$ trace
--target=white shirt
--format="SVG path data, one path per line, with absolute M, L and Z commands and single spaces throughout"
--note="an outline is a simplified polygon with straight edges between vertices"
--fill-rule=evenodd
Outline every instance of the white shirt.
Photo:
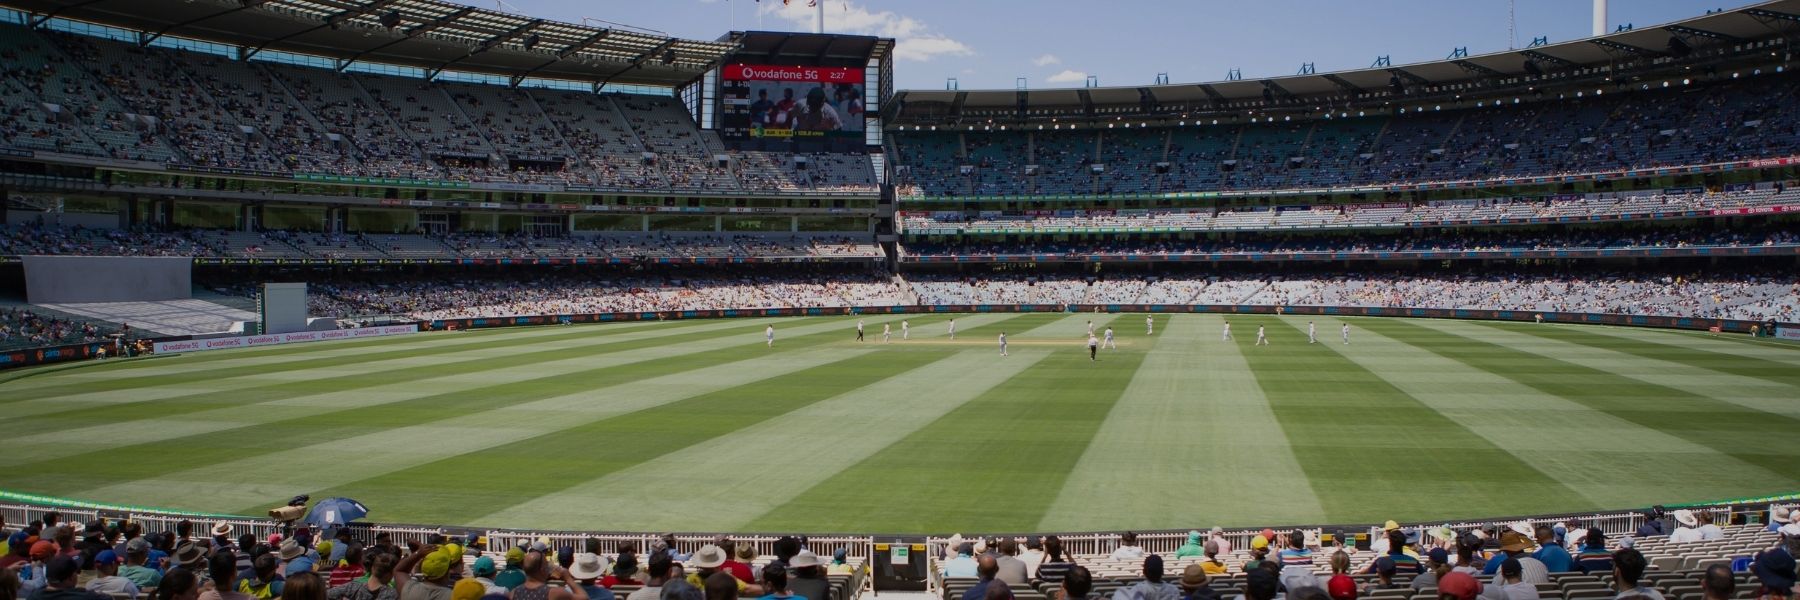
M 857 329 L 859 332 L 864 330 L 864 322 L 859 320 L 857 324 Z
M 1113 331 L 1109 327 L 1105 332 L 1105 338 L 1109 340 L 1113 339 L 1114 335 Z
M 1096 338 L 1090 334 L 1087 341 L 1087 345 L 1090 347 L 1094 347 L 1097 346 L 1098 342 L 1097 338 Z M 1141 554 L 1141 548 L 1140 551 Z
M 1670 543 L 1692 542 L 1703 541 L 1702 533 L 1697 529 L 1681 526 L 1669 535 Z
M 104 594 L 124 594 L 136 599 L 141 593 L 137 585 L 127 578 L 116 576 L 103 576 L 92 580 L 85 586 L 88 591 Z
M 1120 560 L 1141 559 L 1145 554 L 1143 548 L 1139 546 L 1120 545 L 1111 555 L 1111 558 Z
M 999 343 L 1003 345 L 1006 344 L 1006 335 L 1003 333 L 998 335 L 998 339 Z
M 1724 539 L 1724 534 L 1721 528 L 1716 525 L 1708 523 L 1696 529 L 1701 534 L 1701 539 L 1707 541 Z

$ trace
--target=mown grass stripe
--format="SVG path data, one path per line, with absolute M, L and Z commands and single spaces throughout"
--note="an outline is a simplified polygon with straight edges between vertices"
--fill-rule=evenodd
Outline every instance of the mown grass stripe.
M 1627 341 L 1593 332 L 1606 327 L 1582 325 L 1521 326 L 1488 322 L 1478 323 L 1504 331 L 1522 333 L 1607 351 L 1620 352 L 1652 360 L 1653 364 L 1676 363 L 1708 371 L 1764 380 L 1796 388 L 1796 394 L 1800 396 L 1800 366 L 1759 357 L 1715 352 L 1699 348 L 1681 346 L 1645 340 Z
M 1793 449 L 1768 441 L 1787 438 L 1799 423 L 1793 418 L 1746 409 L 1738 405 L 1675 388 L 1658 385 L 1577 362 L 1500 343 L 1507 336 L 1530 337 L 1478 327 L 1473 331 L 1445 327 L 1454 323 L 1396 321 L 1368 326 L 1390 332 L 1408 328 L 1433 330 L 1437 335 L 1423 337 L 1415 345 L 1456 353 L 1474 367 L 1499 374 L 1543 392 L 1567 397 L 1598 411 L 1673 435 L 1782 475 L 1786 479 L 1761 482 L 1734 492 L 1744 494 L 1767 493 L 1794 486 L 1800 474 L 1800 464 Z M 1590 354 L 1593 350 L 1577 350 L 1576 354 Z
M 1159 326 L 1157 335 L 1164 337 L 1146 357 L 1057 494 L 1056 500 L 1034 530 L 1132 529 L 1312 522 L 1323 511 L 1269 406 L 1236 345 L 1212 343 L 1224 320 L 1214 315 L 1175 315 Z M 1200 498 L 1222 490 L 1257 502 L 1209 504 L 1201 516 L 1191 503 L 1171 499 Z M 1142 337 L 1136 328 L 1127 335 Z
M 86 368 L 36 380 L 14 389 L 28 389 L 138 377 L 151 374 L 163 376 L 206 371 L 228 367 L 279 365 L 299 361 L 346 356 L 374 356 L 422 349 L 494 344 L 506 340 L 561 337 L 568 335 L 569 327 L 538 327 L 504 328 L 456 332 L 424 332 L 401 336 L 301 343 L 297 344 L 162 355 L 155 361 L 94 361 Z M 706 321 L 662 322 L 605 323 L 603 329 L 675 328 Z M 582 328 L 602 327 L 583 324 Z
M 741 354 L 757 358 L 720 364 L 706 370 L 657 377 L 583 391 L 527 405 L 523 411 L 557 418 L 557 425 L 501 446 L 477 445 L 424 462 L 408 462 L 405 467 L 338 484 L 319 493 L 365 498 L 398 495 L 412 499 L 424 494 L 429 501 L 412 515 L 418 519 L 482 525 L 485 516 L 526 499 L 548 495 L 590 479 L 808 404 L 876 374 L 910 364 L 910 359 L 896 359 L 870 345 L 844 341 L 841 329 L 790 338 L 789 348 L 766 353 L 751 351 Z M 531 464 L 530 477 L 516 477 L 520 464 Z M 809 382 L 801 388 L 774 382 L 781 379 Z M 432 486 L 438 481 L 457 481 L 456 486 Z M 664 525 L 673 527 L 679 516 L 671 515 Z M 590 514 L 577 515 L 587 523 Z
M 114 396 L 132 397 L 163 392 L 158 388 L 206 385 L 222 389 L 240 385 L 242 381 L 303 380 L 322 374 L 353 372 L 394 361 L 415 360 L 435 355 L 462 352 L 505 354 L 507 347 L 540 344 L 549 345 L 559 341 L 574 340 L 578 343 L 587 336 L 612 334 L 602 333 L 603 327 L 587 328 L 584 332 L 565 327 L 558 335 L 491 339 L 471 350 L 465 349 L 460 344 L 438 345 L 424 344 L 396 352 L 387 347 L 377 353 L 336 354 L 327 352 L 312 355 L 303 359 L 275 364 L 237 364 L 194 372 L 158 373 L 94 381 L 73 382 L 61 388 L 40 388 L 36 393 L 37 399 L 58 401 L 108 397 L 109 392 Z M 721 323 L 705 323 L 698 328 L 718 327 Z M 203 378 L 192 377 L 195 373 L 204 374 Z
M 880 352 L 892 362 L 848 390 L 830 398 L 592 479 L 570 488 L 531 499 L 481 518 L 480 523 L 543 523 L 550 527 L 577 527 L 587 524 L 584 508 L 605 505 L 607 520 L 649 529 L 735 530 L 766 512 L 789 501 L 809 487 L 867 457 L 1012 377 L 1050 354 L 1043 346 L 1013 347 L 1009 357 L 999 357 L 997 347 L 961 351 L 946 357 L 929 337 L 924 344 L 882 345 Z M 784 471 L 778 485 L 767 485 L 767 471 L 742 467 L 744 456 L 795 457 L 805 467 Z M 1006 329 L 1014 340 L 1036 340 L 1027 324 L 1011 320 L 989 323 L 984 334 Z M 856 377 L 856 372 L 832 370 L 829 378 Z M 910 358 L 921 355 L 933 361 L 913 368 Z M 683 489 L 688 493 L 670 495 L 658 490 Z M 975 341 L 974 332 L 958 341 Z M 803 440 L 805 447 L 796 449 L 795 440 Z M 905 363 L 891 357 L 909 357 Z
M 0 467 L 46 461 L 110 448 L 153 443 L 314 415 L 323 411 L 364 409 L 477 386 L 524 382 L 603 364 L 628 364 L 661 356 L 670 347 L 681 352 L 683 343 L 701 343 L 705 348 L 736 335 L 740 344 L 757 326 L 739 323 L 734 327 L 644 331 L 623 330 L 589 337 L 585 343 L 505 356 L 466 358 L 389 371 L 378 370 L 329 378 L 328 392 L 315 385 L 277 384 L 260 388 L 230 389 L 157 402 L 97 407 L 20 420 L 28 431 L 44 431 L 12 438 L 8 453 L 0 456 Z M 90 440 L 82 444 L 68 444 L 70 438 Z
M 226 381 L 212 381 L 203 373 L 187 374 L 180 383 L 138 390 L 113 390 L 54 397 L 34 397 L 26 402 L 0 406 L 0 415 L 22 420 L 32 417 L 46 421 L 43 428 L 78 427 L 93 422 L 82 419 L 118 422 L 122 420 L 175 416 L 198 410 L 242 403 L 246 397 L 266 400 L 290 398 L 310 393 L 323 381 L 340 390 L 414 381 L 446 374 L 464 374 L 506 368 L 505 377 L 526 379 L 582 366 L 576 359 L 596 345 L 612 345 L 616 348 L 644 347 L 681 340 L 713 340 L 728 332 L 748 333 L 759 328 L 752 324 L 717 322 L 698 328 L 569 332 L 568 339 L 547 341 L 522 348 L 512 343 L 463 349 L 444 354 L 423 351 L 353 366 L 286 372 L 268 376 L 248 375 Z
M 1428 406 L 1574 490 L 1591 503 L 1583 506 L 1550 506 L 1532 503 L 1506 509 L 1505 514 L 1600 509 L 1622 509 L 1641 506 L 1648 497 L 1674 502 L 1666 475 L 1670 468 L 1697 474 L 1678 485 L 1688 487 L 1681 500 L 1698 500 L 1721 489 L 1737 489 L 1750 482 L 1778 479 L 1782 476 L 1658 430 L 1591 409 L 1563 394 L 1548 394 L 1498 374 L 1471 366 L 1471 357 L 1461 348 L 1430 347 L 1429 340 L 1439 336 L 1426 330 L 1391 328 L 1382 322 L 1363 327 L 1353 347 L 1334 346 L 1340 353 Z M 1633 440 L 1624 448 L 1619 440 Z
M 1767 412 L 1800 421 L 1800 404 L 1792 401 L 1797 395 L 1796 390 L 1783 384 L 1704 369 L 1680 362 L 1650 359 L 1619 351 L 1597 348 L 1529 335 L 1515 330 L 1495 329 L 1467 322 L 1434 322 L 1425 324 L 1438 331 L 1479 339 L 1528 353 L 1547 357 L 1625 378 L 1726 402 L 1740 407 Z
M 1066 347 L 1056 346 L 1053 355 L 855 465 L 841 471 L 746 525 L 745 529 L 763 531 L 875 531 L 899 533 L 988 530 L 1023 531 L 1033 528 L 1042 518 L 1070 470 L 1084 452 L 1100 422 L 1138 368 L 1148 348 L 1118 351 L 1092 363 L 1075 334 L 1086 336 L 1081 324 L 1090 317 L 1102 325 L 1113 316 L 1070 315 L 1033 331 L 1058 332 L 1053 339 L 1068 340 Z M 928 522 L 919 518 L 922 505 L 931 516 Z
M 760 332 L 743 331 L 732 335 L 677 344 L 662 344 L 648 339 L 635 353 L 615 353 L 560 374 L 513 382 L 491 383 L 493 376 L 471 373 L 459 388 L 360 410 L 322 410 L 306 417 L 264 423 L 210 435 L 194 436 L 161 443 L 105 450 L 52 461 L 58 468 L 40 478 L 46 487 L 29 491 L 79 497 L 82 490 L 159 476 L 203 465 L 286 451 L 296 447 L 458 416 L 591 388 L 597 382 L 619 383 L 705 367 L 741 359 L 744 349 L 761 345 Z M 142 453 L 166 452 L 179 449 L 189 460 L 165 460 L 139 464 L 119 459 Z M 331 397 L 331 408 L 356 408 L 362 395 L 353 393 Z M 821 333 L 842 327 L 836 322 L 825 320 L 797 329 Z M 32 466 L 0 470 L 0 476 L 11 472 L 36 473 Z M 444 378 L 458 378 L 459 374 L 445 374 Z
M 1305 344 L 1304 335 L 1280 335 L 1290 330 L 1273 317 L 1234 318 L 1238 344 L 1269 401 L 1292 449 L 1325 510 L 1319 522 L 1377 522 L 1400 514 L 1420 520 L 1507 513 L 1507 508 L 1528 503 L 1568 507 L 1588 503 L 1579 494 L 1425 405 L 1323 344 Z M 1258 325 L 1271 326 L 1271 346 L 1250 348 Z

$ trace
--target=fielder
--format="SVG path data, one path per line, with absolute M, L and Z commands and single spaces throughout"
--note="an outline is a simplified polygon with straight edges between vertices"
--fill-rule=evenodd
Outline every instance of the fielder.
M 1308 327 L 1308 332 L 1309 344 L 1316 344 L 1316 324 L 1309 320 Z
M 774 329 L 772 325 L 766 327 L 765 331 L 766 345 L 772 348 L 774 337 Z
M 1007 337 L 1005 332 L 1001 332 L 998 337 L 999 348 L 1001 357 L 1008 356 L 1007 345 Z
M 1226 321 L 1223 328 L 1222 341 L 1235 341 L 1231 333 L 1231 326 L 1228 320 Z
M 1350 344 L 1350 326 L 1346 323 L 1341 326 L 1341 335 L 1343 340 L 1343 344 L 1348 345 Z
M 859 319 L 856 326 L 856 341 L 860 342 L 864 342 L 864 320 Z
M 1265 328 L 1266 327 L 1259 325 L 1257 332 L 1257 337 L 1254 345 L 1261 346 L 1269 345 L 1265 333 Z
M 887 323 L 884 323 L 883 331 L 882 335 L 884 344 L 890 342 L 891 336 L 891 324 Z
M 908 320 L 902 320 L 902 340 L 908 340 L 910 335 L 910 326 Z
M 1154 325 L 1154 320 L 1153 316 L 1146 316 L 1146 336 L 1153 335 Z
M 948 335 L 950 340 L 955 340 L 956 332 L 956 323 L 953 318 L 948 321 Z
M 1113 329 L 1110 326 L 1105 329 L 1104 334 L 1103 347 L 1116 350 L 1117 348 Z
M 1087 335 L 1091 337 L 1095 335 L 1095 328 L 1093 323 L 1091 320 L 1086 322 Z
M 1090 333 L 1087 339 L 1087 346 L 1090 352 L 1090 361 L 1097 361 L 1097 353 L 1099 342 L 1097 338 Z

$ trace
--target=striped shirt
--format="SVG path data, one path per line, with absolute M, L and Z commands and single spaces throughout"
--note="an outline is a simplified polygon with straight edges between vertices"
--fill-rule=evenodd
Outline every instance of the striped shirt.
M 1279 562 L 1284 566 L 1298 565 L 1301 566 L 1309 566 L 1313 564 L 1313 559 L 1311 551 L 1303 548 L 1301 549 L 1288 548 L 1280 551 L 1278 555 Z
M 1425 570 L 1417 558 L 1403 552 L 1395 552 L 1387 555 L 1388 558 L 1394 562 L 1396 567 L 1396 573 L 1405 573 L 1422 574 Z

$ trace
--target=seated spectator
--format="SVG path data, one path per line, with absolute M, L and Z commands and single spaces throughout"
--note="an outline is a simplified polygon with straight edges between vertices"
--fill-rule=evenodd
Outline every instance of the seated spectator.
M 1330 562 L 1332 573 L 1326 583 L 1326 590 L 1332 600 L 1355 600 L 1358 595 L 1358 589 L 1354 579 L 1349 575 L 1350 565 L 1350 558 L 1348 554 L 1340 550 L 1331 555 Z
M 67 556 L 55 556 L 42 565 L 44 583 L 43 587 L 30 594 L 28 600 L 111 600 L 110 597 L 80 588 L 78 584 L 80 569 L 75 559 Z
M 1090 600 L 1095 597 L 1091 595 L 1093 582 L 1091 574 L 1085 567 L 1077 566 L 1071 566 L 1060 580 L 1059 586 L 1061 600 Z
M 983 600 L 987 595 L 987 588 L 994 584 L 994 580 L 998 572 L 998 564 L 992 555 L 983 554 L 976 560 L 977 566 L 977 574 L 979 581 L 962 595 L 961 600 Z
M 999 569 L 997 578 L 1011 585 L 1022 586 L 1027 585 L 1029 578 L 1029 566 L 1017 556 L 1020 551 L 1018 541 L 1010 536 L 1000 540 L 997 546 L 998 554 L 996 561 Z
M 1597 527 L 1580 531 L 1578 536 L 1573 536 L 1579 545 L 1580 551 L 1574 557 L 1575 567 L 1584 573 L 1610 573 L 1612 569 L 1611 558 L 1611 552 L 1607 550 L 1605 533 Z
M 1626 548 L 1613 553 L 1613 566 L 1614 587 L 1617 592 L 1615 600 L 1626 600 L 1636 598 L 1647 600 L 1664 600 L 1662 593 L 1655 588 L 1639 584 L 1648 566 L 1644 556 L 1636 549 Z M 1793 581 L 1789 579 L 1790 586 Z
M 1142 572 L 1144 579 L 1129 587 L 1116 591 L 1113 600 L 1179 600 L 1183 594 L 1179 587 L 1163 581 L 1164 567 L 1162 558 L 1158 555 L 1152 554 L 1144 558 Z
M 788 574 L 785 566 L 778 563 L 771 563 L 762 568 L 761 584 L 766 593 L 759 600 L 791 600 L 802 597 L 795 594 L 788 588 Z
M 1145 553 L 1143 548 L 1137 545 L 1137 535 L 1133 532 L 1124 532 L 1120 537 L 1119 546 L 1112 552 L 1111 557 L 1115 560 L 1136 560 L 1144 557 Z
M 1433 548 L 1427 551 L 1426 569 L 1424 573 L 1418 575 L 1411 582 L 1410 586 L 1414 591 L 1436 586 L 1439 579 L 1451 570 L 1453 566 L 1450 562 L 1447 551 L 1442 548 Z
M 1219 593 L 1209 586 L 1209 576 L 1200 565 L 1197 563 L 1186 566 L 1178 583 L 1181 592 L 1180 600 L 1219 600 Z
M 326 595 L 329 600 L 397 600 L 398 596 L 396 589 L 392 584 L 396 562 L 394 555 L 382 553 L 373 556 L 367 569 L 368 575 L 366 579 L 359 581 L 354 579 L 328 589 Z M 486 594 L 505 594 L 505 588 L 491 587 L 483 580 L 478 578 L 468 580 L 482 584 Z
M 1523 582 L 1523 566 L 1519 558 L 1508 558 L 1501 563 L 1499 574 L 1492 585 L 1487 586 L 1481 597 L 1486 600 L 1537 600 L 1539 595 L 1535 584 Z
M 964 542 L 954 549 L 955 557 L 945 561 L 942 569 L 942 575 L 947 578 L 975 578 L 978 574 L 978 566 L 976 561 L 973 557 L 973 543 Z
M 1438 589 L 1438 600 L 1476 600 L 1483 590 L 1481 583 L 1471 574 L 1459 571 L 1453 571 L 1439 580 Z
M 1725 565 L 1713 565 L 1708 567 L 1701 578 L 1703 596 L 1701 600 L 1731 600 L 1736 588 L 1736 580 L 1729 567 Z
M 1048 582 L 1059 582 L 1076 566 L 1072 559 L 1064 553 L 1060 538 L 1054 535 L 1045 537 L 1043 542 L 1045 554 L 1044 562 L 1039 565 L 1037 572 L 1037 579 Z
M 1539 547 L 1538 551 L 1530 556 L 1543 563 L 1548 571 L 1554 573 L 1569 572 L 1575 570 L 1570 553 L 1557 541 L 1557 537 L 1552 528 L 1540 525 L 1536 528 L 1535 532 Z
M 97 554 L 94 560 L 96 576 L 87 583 L 86 588 L 90 591 L 111 596 L 116 595 L 124 595 L 136 600 L 140 594 L 140 588 L 131 580 L 119 575 L 120 562 L 119 558 L 112 550 L 108 549 Z
M 589 600 L 614 600 L 614 595 L 611 590 L 599 584 L 599 580 L 606 574 L 609 566 L 606 559 L 601 555 L 591 552 L 584 552 L 573 555 L 572 564 L 566 567 L 567 571 L 575 580 L 575 585 L 583 589 Z
M 201 594 L 198 600 L 256 600 L 254 596 L 242 591 L 237 570 L 237 561 L 234 552 L 228 549 L 222 549 L 208 558 L 207 567 L 212 589 Z M 178 550 L 177 555 L 181 554 Z

